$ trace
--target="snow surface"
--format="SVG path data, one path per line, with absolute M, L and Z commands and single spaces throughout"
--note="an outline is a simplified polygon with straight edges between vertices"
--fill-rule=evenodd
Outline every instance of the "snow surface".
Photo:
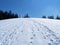
M 0 45 L 60 45 L 60 20 L 47 19 L 37 18 L 18 18 L 14 19 L 2 20 L 0 22 Z

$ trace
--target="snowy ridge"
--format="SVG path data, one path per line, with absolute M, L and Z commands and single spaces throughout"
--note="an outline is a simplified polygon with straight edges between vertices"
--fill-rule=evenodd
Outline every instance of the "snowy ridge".
M 4 20 L 0 21 L 0 45 L 60 45 L 60 32 L 59 34 L 60 30 L 60 23 L 59 25 L 60 21 L 58 20 L 53 20 L 51 19 L 52 20 L 48 19 L 32 18 L 24 18 L 26 19 L 23 18 L 19 19 L 21 18 L 16 19 L 18 18 L 14 19 Z

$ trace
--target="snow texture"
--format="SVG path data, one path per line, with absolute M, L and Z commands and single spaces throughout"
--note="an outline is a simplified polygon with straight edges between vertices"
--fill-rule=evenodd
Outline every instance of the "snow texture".
M 35 18 L 18 18 L 14 19 L 2 20 L 0 22 L 0 45 L 60 45 L 60 20 L 47 19 Z

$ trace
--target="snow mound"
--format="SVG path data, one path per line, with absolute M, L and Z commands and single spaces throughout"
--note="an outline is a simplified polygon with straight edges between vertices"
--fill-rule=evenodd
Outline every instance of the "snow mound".
M 60 21 L 58 20 L 47 19 L 33 18 L 20 18 L 16 19 L 18 18 L 14 19 L 2 20 L 0 22 L 0 45 L 60 45 Z

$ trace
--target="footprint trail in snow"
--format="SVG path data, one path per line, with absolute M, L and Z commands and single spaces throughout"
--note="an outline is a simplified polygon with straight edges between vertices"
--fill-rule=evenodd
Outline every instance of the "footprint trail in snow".
M 55 32 L 47 26 L 41 23 L 42 22 L 35 21 L 35 19 L 9 19 L 11 20 L 6 20 L 0 21 L 0 45 L 60 45 L 60 37 L 57 36 L 56 32 Z

